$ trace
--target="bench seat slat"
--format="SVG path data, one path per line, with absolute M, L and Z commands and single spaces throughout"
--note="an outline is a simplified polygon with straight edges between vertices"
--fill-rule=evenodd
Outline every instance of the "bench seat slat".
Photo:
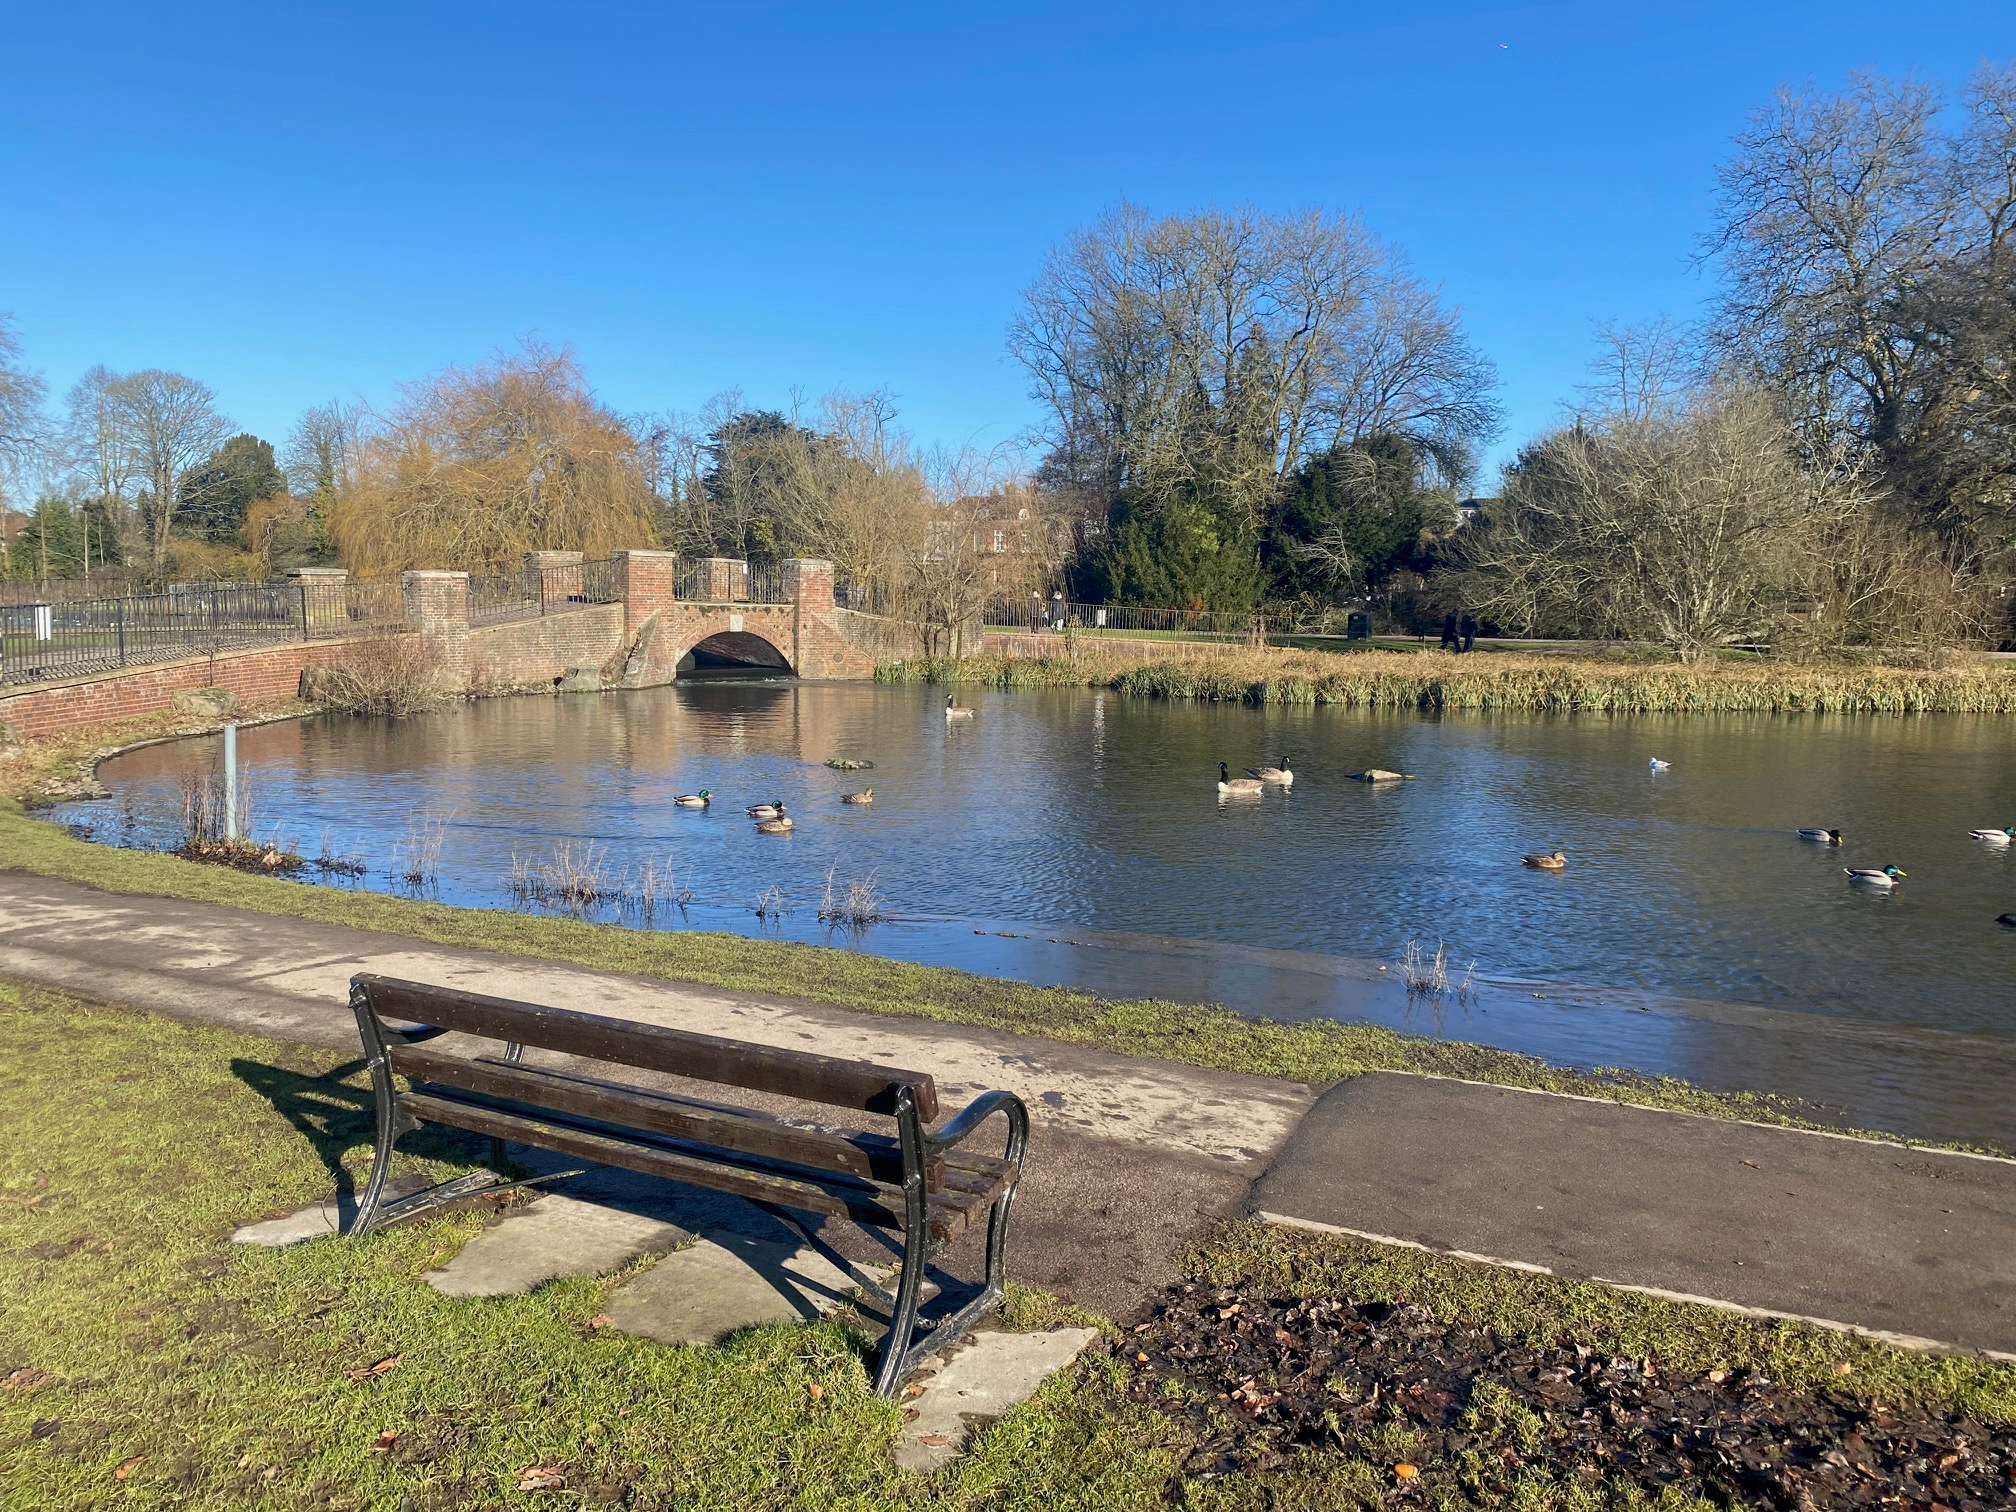
M 797 1127 L 753 1110 L 732 1108 L 545 1068 L 481 1057 L 472 1059 L 416 1046 L 392 1045 L 388 1056 L 395 1072 L 423 1081 L 536 1105 L 722 1149 L 886 1183 L 902 1182 L 902 1156 L 896 1141 L 863 1133 L 842 1134 Z M 941 1156 L 927 1167 L 927 1188 L 935 1189 L 944 1185 L 945 1164 Z
M 925 1073 L 723 1039 L 661 1026 L 550 1007 L 361 973 L 352 979 L 377 1015 L 550 1050 L 861 1111 L 894 1114 L 896 1088 L 909 1085 L 920 1117 L 927 1123 L 938 1118 L 938 1104 L 933 1077 Z
M 740 1167 L 556 1120 L 424 1091 L 399 1094 L 398 1102 L 412 1117 L 502 1139 L 531 1143 L 560 1153 L 799 1210 L 851 1218 L 878 1227 L 902 1229 L 905 1204 L 900 1186 L 841 1178 L 822 1183 L 817 1177 Z M 1005 1182 L 1005 1177 L 990 1190 L 950 1190 L 928 1197 L 928 1225 L 934 1239 L 944 1242 L 966 1230 L 975 1214 L 986 1210 Z

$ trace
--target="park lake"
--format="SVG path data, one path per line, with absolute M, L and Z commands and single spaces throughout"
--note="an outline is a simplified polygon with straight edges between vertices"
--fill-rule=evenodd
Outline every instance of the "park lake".
M 551 907 L 629 926 L 761 933 L 1120 996 L 1206 1001 L 1277 1019 L 1337 1016 L 1498 1045 L 1578 1066 L 1623 1066 L 1715 1086 L 1789 1092 L 1863 1124 L 1944 1137 L 2016 1138 L 2005 1090 L 2016 1067 L 2016 934 L 1994 922 L 2016 904 L 2016 851 L 1970 840 L 1969 829 L 2016 822 L 2016 747 L 2001 716 L 1447 715 L 1173 702 L 1091 690 L 961 692 L 977 717 L 949 726 L 932 688 L 729 678 L 630 693 L 475 701 L 403 720 L 321 716 L 242 730 L 238 744 L 254 829 L 310 856 L 354 857 L 364 871 L 344 884 L 488 907 Z M 217 738 L 140 747 L 100 768 L 112 798 L 67 806 L 59 817 L 110 844 L 173 845 L 180 837 L 184 774 L 217 767 Z M 539 904 L 523 891 L 564 855 L 612 892 L 604 903 Z M 1253 798 L 1220 799 L 1216 763 L 1240 770 L 1286 757 L 1297 781 Z M 820 920 L 821 903 L 871 879 L 882 920 L 854 928 Z M 1448 990 L 1409 993 L 1397 963 L 1409 947 L 1448 960 Z M 796 824 L 789 837 L 758 834 L 744 807 L 781 798 Z M 1909 875 L 1891 892 L 1851 886 L 1842 868 L 1894 864 Z M 1524 853 L 1561 848 L 1570 861 L 1560 874 L 1525 869 Z M 1408 772 L 1412 780 L 1373 786 L 1348 779 L 1366 767 Z M 1799 841 L 1809 824 L 1842 829 L 1841 848 Z M 712 807 L 682 810 L 671 799 L 704 787 Z M 843 805 L 842 794 L 873 785 L 872 806 Z

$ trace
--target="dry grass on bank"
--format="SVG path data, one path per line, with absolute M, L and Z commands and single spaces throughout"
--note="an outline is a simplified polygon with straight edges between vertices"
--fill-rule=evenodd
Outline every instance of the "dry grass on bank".
M 1181 660 L 1157 660 L 1087 646 L 1044 657 L 917 658 L 880 667 L 881 681 L 1017 688 L 1102 686 L 1128 695 L 1242 703 L 1496 712 L 1711 713 L 2016 713 L 2016 667 L 1980 660 L 1929 671 L 1871 665 L 1797 665 L 1763 661 L 1705 666 L 1502 653 L 1460 656 L 1445 652 L 1242 650 Z

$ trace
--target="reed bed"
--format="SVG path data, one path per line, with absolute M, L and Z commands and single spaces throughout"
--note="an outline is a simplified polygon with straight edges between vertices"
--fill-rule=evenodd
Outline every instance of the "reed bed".
M 1239 703 L 1493 712 L 1712 713 L 2016 713 L 2016 668 L 1982 659 L 1926 670 L 1872 665 L 1808 665 L 1756 661 L 1698 666 L 1494 653 L 1460 656 L 1442 652 L 1239 650 L 1208 658 L 1162 661 L 1090 651 L 1074 655 L 1023 657 L 916 658 L 878 668 L 878 681 L 1002 688 L 1102 687 L 1133 696 Z

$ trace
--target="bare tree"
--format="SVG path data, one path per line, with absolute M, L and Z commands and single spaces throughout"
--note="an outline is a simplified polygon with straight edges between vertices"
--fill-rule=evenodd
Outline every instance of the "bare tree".
M 61 450 L 77 485 L 87 497 L 99 500 L 116 520 L 122 535 L 130 535 L 132 502 L 129 494 L 137 478 L 137 460 L 127 428 L 121 423 L 118 393 L 119 376 L 100 364 L 89 369 L 68 392 L 60 438 Z
M 47 386 L 40 375 L 22 366 L 20 359 L 21 348 L 9 315 L 0 311 L 0 482 L 36 461 L 46 438 L 46 425 L 42 408 Z
M 1720 265 L 1725 287 L 1716 340 L 1723 353 L 1784 398 L 1813 466 L 1846 448 L 1875 456 L 1898 497 L 1938 531 L 1955 566 L 1977 565 L 1991 551 L 2016 549 L 2016 500 L 2007 480 L 2016 460 L 1993 381 L 2016 357 L 2006 322 L 2016 250 L 2016 64 L 1982 68 L 1969 83 L 1957 131 L 1941 132 L 1941 95 L 1931 85 L 1862 76 L 1840 97 L 1785 91 L 1737 137 L 1737 153 L 1721 170 L 1720 224 L 1704 250 Z
M 1648 323 L 1629 325 L 1606 323 L 1597 325 L 1598 356 L 1590 363 L 1591 379 L 1577 388 L 1590 411 L 1633 423 L 1644 423 L 1665 410 L 1676 399 L 1693 389 L 1705 375 L 1695 335 L 1664 315 Z
M 1851 472 L 1802 472 L 1794 458 L 1792 433 L 1767 396 L 1755 389 L 1718 387 L 1679 398 L 1643 420 L 1614 415 L 1553 433 L 1528 447 L 1510 469 L 1492 518 L 1466 545 L 1478 574 L 1474 602 L 1491 617 L 1528 629 L 1567 629 L 1653 640 L 1692 663 L 1735 641 L 1772 637 L 1787 607 L 1798 600 L 1814 543 L 1870 504 L 1867 490 Z
M 1257 523 L 1288 472 L 1308 457 L 1376 432 L 1405 432 L 1428 454 L 1459 468 L 1469 444 L 1495 431 L 1491 366 L 1464 342 L 1456 316 L 1354 217 L 1311 210 L 1281 217 L 1241 208 L 1158 218 L 1125 204 L 1053 251 L 1010 328 L 1009 344 L 1048 413 L 1053 476 L 1110 500 L 1128 492 L 1147 499 L 1205 494 L 1231 517 Z
M 158 574 L 166 569 L 169 542 L 183 476 L 202 462 L 232 433 L 233 425 L 216 410 L 214 392 L 193 378 L 152 368 L 112 380 L 104 388 L 108 421 L 117 435 L 116 446 L 130 461 L 134 476 L 146 484 L 140 508 L 150 547 L 153 570 Z

